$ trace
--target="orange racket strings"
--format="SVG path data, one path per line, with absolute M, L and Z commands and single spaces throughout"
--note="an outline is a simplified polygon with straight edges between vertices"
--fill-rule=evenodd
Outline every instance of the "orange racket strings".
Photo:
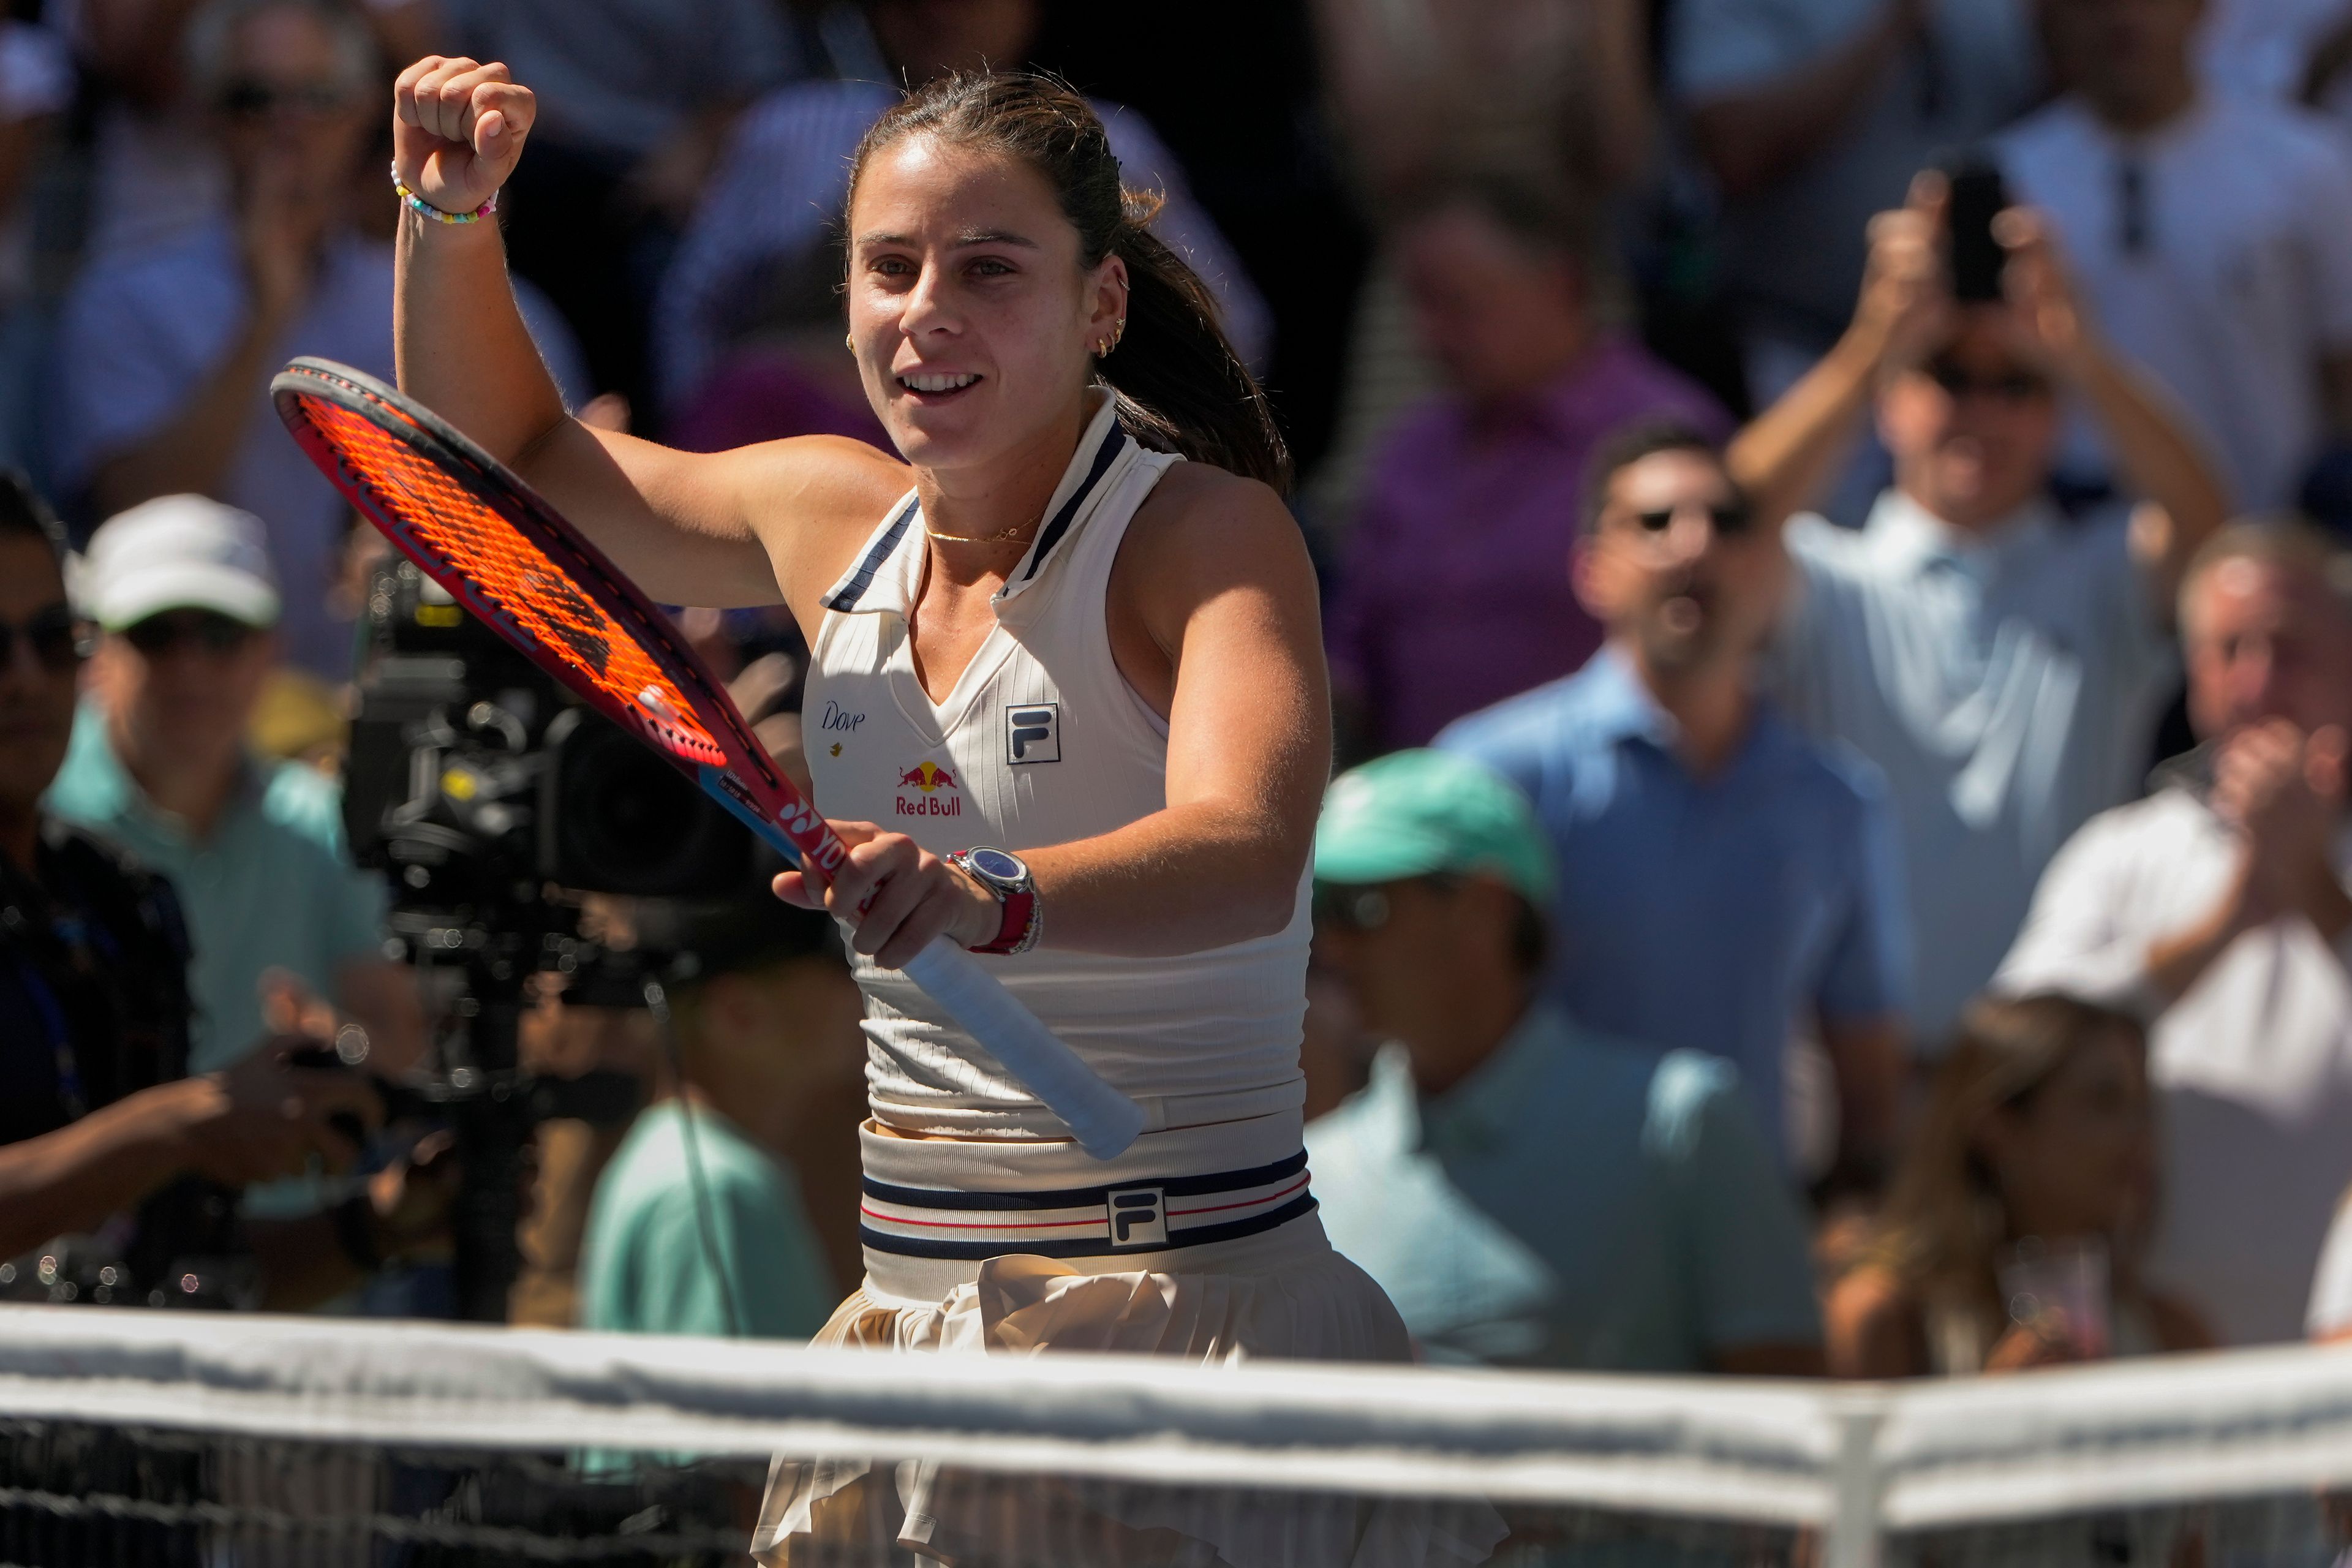
M 381 506 L 407 538 L 450 567 L 489 608 L 515 623 L 535 644 L 555 656 L 618 712 L 667 748 L 697 763 L 724 767 L 727 754 L 698 718 L 696 705 L 643 648 L 636 636 L 588 595 L 532 541 L 440 466 L 362 415 L 323 399 L 304 396 L 303 411 L 341 458 L 348 475 Z

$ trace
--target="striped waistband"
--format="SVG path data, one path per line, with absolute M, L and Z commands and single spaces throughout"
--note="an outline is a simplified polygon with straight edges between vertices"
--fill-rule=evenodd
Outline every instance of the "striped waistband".
M 1013 1253 L 1064 1258 L 1150 1252 L 1236 1239 L 1266 1231 L 1314 1209 L 1304 1150 L 1278 1162 L 1243 1170 L 1159 1179 L 1132 1179 L 1111 1185 L 1026 1192 L 968 1192 L 904 1186 L 866 1178 L 861 1206 L 861 1240 L 867 1249 L 909 1257 L 945 1259 L 982 1259 Z

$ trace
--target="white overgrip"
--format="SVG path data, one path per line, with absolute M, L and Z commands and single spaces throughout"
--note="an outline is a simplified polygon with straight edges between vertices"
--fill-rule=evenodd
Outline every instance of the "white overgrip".
M 1133 1100 L 1111 1087 L 1014 997 L 970 953 L 943 936 L 931 941 L 902 970 L 1007 1070 L 1068 1126 L 1086 1152 L 1098 1160 L 1108 1160 L 1128 1148 L 1145 1127 L 1144 1112 Z

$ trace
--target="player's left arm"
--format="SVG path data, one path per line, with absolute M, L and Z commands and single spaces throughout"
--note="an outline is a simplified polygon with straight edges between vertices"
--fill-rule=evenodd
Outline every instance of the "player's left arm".
M 1330 704 L 1315 575 L 1296 523 L 1270 489 L 1197 464 L 1175 468 L 1132 526 L 1111 580 L 1108 619 L 1121 676 L 1169 723 L 1165 808 L 1110 834 L 1031 855 L 1047 911 L 1046 942 L 1066 947 L 1137 955 L 1195 952 L 1278 931 L 1291 920 L 1331 761 Z
M 1274 933 L 1291 919 L 1330 761 L 1329 702 L 1314 574 L 1294 521 L 1270 489 L 1189 463 L 1171 471 L 1130 526 L 1111 580 L 1107 615 L 1119 674 L 1169 725 L 1164 808 L 1102 836 L 1045 847 L 1017 847 L 1036 877 L 1045 947 L 1134 956 L 1188 953 Z M 939 933 L 969 947 L 994 938 L 1000 917 L 992 897 L 904 836 L 866 824 L 835 824 L 852 849 L 822 902 L 835 912 L 857 910 L 854 944 L 887 966 L 900 965 Z M 795 901 L 815 901 L 796 872 L 783 875 L 776 890 Z

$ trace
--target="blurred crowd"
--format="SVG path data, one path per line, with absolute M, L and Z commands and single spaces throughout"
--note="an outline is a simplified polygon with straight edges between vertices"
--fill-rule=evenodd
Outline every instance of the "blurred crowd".
M 390 72 L 428 51 L 506 59 L 543 107 L 499 218 L 533 335 L 579 416 L 703 451 L 798 434 L 884 440 L 841 345 L 835 217 L 850 151 L 902 82 L 991 64 L 1055 69 L 1095 100 L 1130 183 L 1165 194 L 1154 227 L 1200 269 L 1273 399 L 1303 476 L 1291 504 L 1320 566 L 1342 754 L 1315 847 L 1317 942 L 1305 1028 L 1314 1187 L 1335 1244 L 1385 1286 L 1431 1359 L 1606 1370 L 1904 1377 L 2352 1332 L 2352 0 L 1208 0 L 1148 20 L 1066 0 L 15 0 L 0 26 L 0 1214 L 17 1150 L 65 1137 L 109 1150 L 116 1205 L 236 1192 L 266 1303 L 430 1310 L 383 1282 L 446 1260 L 450 1149 L 411 1140 L 344 1187 L 267 1179 L 361 1159 L 372 1110 L 289 1042 L 363 1037 L 375 1071 L 405 1071 L 456 1026 L 383 944 L 385 879 L 352 864 L 337 784 L 375 542 L 276 425 L 267 382 L 297 353 L 392 374 Z M 630 1123 L 540 1129 L 517 1318 L 631 1331 L 810 1334 L 856 1277 L 857 1000 L 827 921 L 759 898 L 691 908 L 592 904 L 609 941 L 697 952 L 668 1025 L 541 988 L 523 1040 L 538 1070 L 626 1072 L 649 1103 Z M 771 616 L 678 612 L 792 767 L 802 648 Z M 183 994 L 122 994 L 89 978 L 126 947 L 185 968 Z M 58 1211 L 20 1207 L 0 1255 L 44 1241 Z

